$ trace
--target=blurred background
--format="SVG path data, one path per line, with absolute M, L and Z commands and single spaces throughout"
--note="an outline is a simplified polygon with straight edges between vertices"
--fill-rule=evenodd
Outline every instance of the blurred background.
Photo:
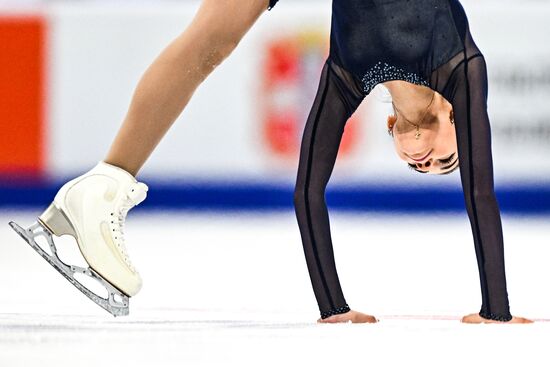
M 186 28 L 200 1 L 90 1 L 2 0 L 0 6 L 0 208 L 45 206 L 63 182 L 92 168 L 105 155 L 123 119 L 135 87 L 142 73 L 166 44 Z M 198 90 L 190 104 L 138 176 L 152 187 L 143 208 L 290 210 L 302 129 L 317 87 L 321 67 L 327 54 L 330 23 L 330 0 L 283 1 L 263 16 L 234 53 Z M 475 39 L 487 58 L 490 78 L 489 104 L 493 133 L 493 147 L 497 193 L 504 212 L 535 214 L 550 213 L 550 45 L 550 1 L 463 0 Z M 328 192 L 328 201 L 332 208 L 362 211 L 463 211 L 463 203 L 458 173 L 445 177 L 427 177 L 408 170 L 396 156 L 384 126 L 390 107 L 380 90 L 374 90 L 348 124 L 338 161 Z

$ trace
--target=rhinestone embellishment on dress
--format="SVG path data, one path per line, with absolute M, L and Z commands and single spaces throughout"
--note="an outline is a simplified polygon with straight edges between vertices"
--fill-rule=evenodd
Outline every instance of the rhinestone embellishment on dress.
M 391 80 L 401 80 L 423 86 L 429 86 L 429 83 L 417 74 L 409 72 L 397 67 L 388 64 L 388 63 L 379 62 L 369 70 L 362 79 L 363 89 L 366 94 L 369 94 L 376 85 L 383 82 Z

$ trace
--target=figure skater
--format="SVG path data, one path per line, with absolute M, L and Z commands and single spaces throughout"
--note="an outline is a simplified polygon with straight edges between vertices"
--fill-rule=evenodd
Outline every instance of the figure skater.
M 344 297 L 336 270 L 325 198 L 325 189 L 333 169 L 345 123 L 375 86 L 382 83 L 391 93 L 395 115 L 388 117 L 388 132 L 393 136 L 397 155 L 414 171 L 430 174 L 447 174 L 459 167 L 466 206 L 471 225 L 480 275 L 482 303 L 480 312 L 465 316 L 461 321 L 469 323 L 496 322 L 527 323 L 531 320 L 511 316 L 506 284 L 500 212 L 494 192 L 490 129 L 487 111 L 487 71 L 484 57 L 472 39 L 466 15 L 458 0 L 333 0 L 330 53 L 322 72 L 319 88 L 305 127 L 302 143 L 295 194 L 295 206 L 307 264 L 313 288 L 321 314 L 320 322 L 376 322 L 376 317 L 351 310 Z

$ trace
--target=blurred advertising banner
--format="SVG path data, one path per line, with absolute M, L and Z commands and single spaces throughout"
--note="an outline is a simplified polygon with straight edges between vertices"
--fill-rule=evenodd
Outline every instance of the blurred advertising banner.
M 30 177 L 40 177 L 46 169 L 44 159 L 47 153 L 45 143 L 46 115 L 46 85 L 46 21 L 43 17 L 34 15 L 0 15 L 0 123 L 1 127 L 0 140 L 0 171 L 4 175 L 12 175 Z
M 0 176 L 9 177 L 15 172 L 46 177 L 56 183 L 86 171 L 104 157 L 124 117 L 138 79 L 156 56 L 191 21 L 199 2 L 174 3 L 140 2 L 136 4 L 67 1 L 49 3 L 27 18 L 7 12 L 0 16 L 0 104 L 2 132 L 0 139 Z M 302 130 L 318 86 L 321 68 L 327 56 L 331 6 L 329 1 L 281 1 L 273 10 L 264 14 L 234 52 L 200 87 L 187 108 L 145 166 L 140 177 L 150 182 L 164 182 L 175 187 L 195 182 L 216 187 L 247 185 L 278 185 L 290 189 L 295 179 Z M 550 2 L 531 2 L 463 1 L 474 37 L 487 59 L 489 71 L 489 111 L 492 123 L 496 186 L 512 190 L 528 187 L 550 188 L 550 102 L 550 49 L 547 38 L 550 33 Z M 442 177 L 426 177 L 409 171 L 394 153 L 392 142 L 386 131 L 386 118 L 392 108 L 377 87 L 348 123 L 332 181 L 333 186 L 371 187 L 402 191 L 429 188 L 459 189 L 459 174 Z
M 262 140 L 272 165 L 282 164 L 294 169 L 298 158 L 302 135 L 309 112 L 317 90 L 321 68 L 328 55 L 328 42 L 325 30 L 314 29 L 287 32 L 280 37 L 272 37 L 267 39 L 262 51 L 264 55 L 262 67 L 259 71 L 263 80 L 259 94 L 261 98 L 260 117 L 257 123 L 262 123 Z M 360 111 L 349 119 L 340 146 L 339 157 L 340 161 L 352 156 L 361 143 L 360 138 L 361 119 L 363 115 Z

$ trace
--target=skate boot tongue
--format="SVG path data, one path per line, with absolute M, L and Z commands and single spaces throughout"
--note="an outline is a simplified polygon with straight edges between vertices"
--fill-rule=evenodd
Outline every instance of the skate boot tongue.
M 126 198 L 121 201 L 116 210 L 116 217 L 118 221 L 118 234 L 115 238 L 124 260 L 131 270 L 137 272 L 130 261 L 125 244 L 124 229 L 126 218 L 128 211 L 145 200 L 148 189 L 147 185 L 137 182 L 128 188 L 126 195 Z
M 147 194 L 148 188 L 145 184 L 138 182 L 127 192 L 128 200 L 131 202 L 132 206 L 136 206 L 145 200 Z

